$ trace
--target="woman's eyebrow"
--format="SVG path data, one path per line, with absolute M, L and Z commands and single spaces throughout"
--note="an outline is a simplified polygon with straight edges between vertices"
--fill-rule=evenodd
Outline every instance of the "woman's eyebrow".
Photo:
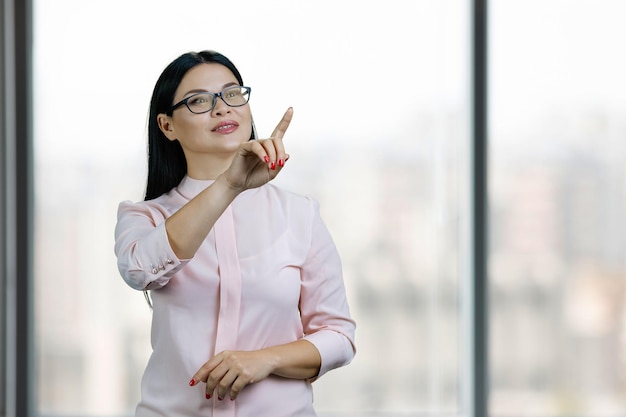
M 205 93 L 209 91 L 202 89 L 193 89 L 188 91 L 182 96 L 185 97 L 192 94 L 201 93 Z
M 185 97 L 192 94 L 201 93 L 205 93 L 210 91 L 203 89 L 193 89 L 188 91 L 182 96 Z M 222 86 L 222 90 L 227 88 L 231 86 L 233 86 L 240 85 L 236 82 L 230 82 L 228 83 L 227 83 Z

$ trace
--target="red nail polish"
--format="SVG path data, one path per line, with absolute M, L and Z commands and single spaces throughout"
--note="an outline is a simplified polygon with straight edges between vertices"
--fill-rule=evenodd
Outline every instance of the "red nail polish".
M 284 159 L 279 159 L 278 164 L 281 167 L 285 166 L 284 165 L 284 161 L 285 163 Z
M 269 162 L 269 158 L 266 154 L 263 158 L 266 163 Z
M 205 396 L 207 400 L 211 398 L 211 395 L 207 393 L 206 392 Z
M 218 396 L 218 400 L 221 401 L 224 399 Z
M 189 382 L 189 386 L 194 386 L 196 383 L 196 381 L 192 378 Z
M 274 170 L 276 169 L 276 165 L 275 162 L 271 162 L 270 167 L 273 171 Z

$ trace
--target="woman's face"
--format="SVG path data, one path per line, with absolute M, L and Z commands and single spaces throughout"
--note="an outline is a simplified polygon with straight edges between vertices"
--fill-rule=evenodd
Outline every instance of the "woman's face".
M 185 105 L 179 106 L 170 116 L 159 114 L 159 126 L 169 140 L 179 140 L 188 161 L 195 156 L 202 154 L 222 154 L 226 156 L 233 155 L 241 143 L 250 139 L 252 127 L 251 115 L 249 103 L 239 107 L 230 107 L 218 96 L 214 108 L 206 113 L 194 114 Z M 220 64 L 198 64 L 186 73 L 176 91 L 173 102 L 176 103 L 194 94 L 201 92 L 219 93 L 229 86 L 239 85 L 238 81 L 228 68 Z

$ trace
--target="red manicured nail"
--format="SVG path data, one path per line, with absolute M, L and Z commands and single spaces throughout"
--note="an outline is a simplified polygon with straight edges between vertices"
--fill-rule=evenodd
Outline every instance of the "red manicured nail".
M 269 158 L 266 154 L 263 158 L 266 163 L 269 162 Z
M 196 381 L 192 378 L 189 382 L 189 386 L 194 386 L 196 383 Z
M 278 164 L 281 167 L 285 166 L 284 165 L 284 161 L 285 163 L 284 159 L 279 159 Z
M 207 393 L 205 395 L 206 399 L 210 399 L 211 397 L 211 395 Z
M 270 167 L 273 171 L 274 170 L 276 169 L 276 165 L 275 162 L 271 162 Z

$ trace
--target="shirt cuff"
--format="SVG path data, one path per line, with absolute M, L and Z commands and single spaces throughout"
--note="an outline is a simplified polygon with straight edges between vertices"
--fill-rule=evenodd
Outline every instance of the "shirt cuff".
M 134 288 L 149 290 L 161 288 L 167 284 L 173 273 L 177 271 L 190 260 L 180 260 L 173 251 L 170 245 L 165 226 L 165 222 L 161 222 L 150 234 L 147 238 L 141 241 L 141 244 L 136 247 L 135 259 L 137 259 L 137 268 L 128 271 L 129 282 Z
M 332 330 L 321 330 L 305 336 L 304 339 L 312 343 L 318 349 L 321 359 L 321 363 L 319 372 L 315 379 L 320 377 L 330 370 L 346 365 L 351 361 L 355 354 L 352 344 L 347 337 L 342 334 Z

